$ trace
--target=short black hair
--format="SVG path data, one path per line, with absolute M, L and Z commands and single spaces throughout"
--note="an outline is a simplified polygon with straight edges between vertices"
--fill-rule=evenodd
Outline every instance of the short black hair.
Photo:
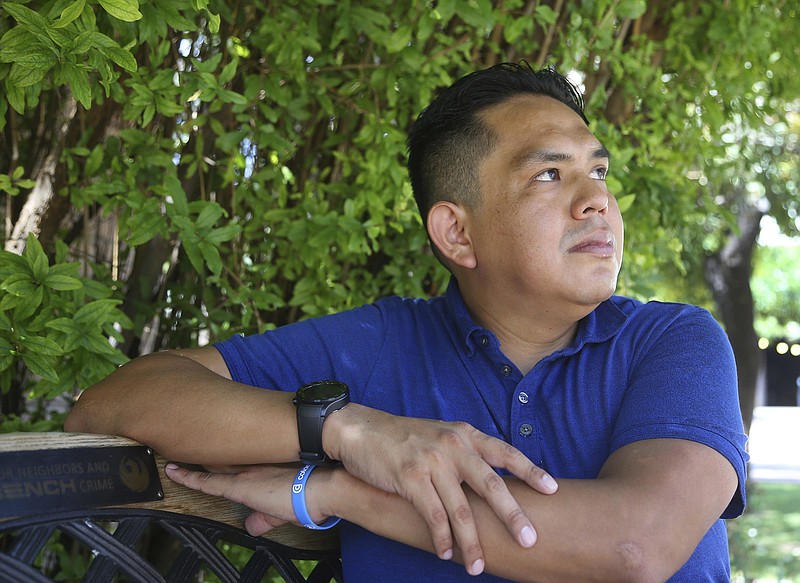
M 577 88 L 553 68 L 545 68 L 535 72 L 525 61 L 518 63 L 504 63 L 468 74 L 441 92 L 431 104 L 421 112 L 411 129 L 408 139 L 408 170 L 414 195 L 424 224 L 431 206 L 442 199 L 474 208 L 480 203 L 480 191 L 477 170 L 482 159 L 490 153 L 496 138 L 479 114 L 486 109 L 519 95 L 529 94 L 552 97 L 568 106 L 589 125 L 583 111 L 584 101 Z

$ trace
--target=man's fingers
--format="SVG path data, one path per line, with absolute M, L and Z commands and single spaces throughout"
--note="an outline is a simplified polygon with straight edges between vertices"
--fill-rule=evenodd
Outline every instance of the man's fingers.
M 477 451 L 482 459 L 478 458 L 465 475 L 465 482 L 489 504 L 494 512 L 505 525 L 509 532 L 524 549 L 534 545 L 537 539 L 537 533 L 530 519 L 524 512 L 510 492 L 504 480 L 493 470 L 487 467 L 487 463 L 495 467 L 504 468 L 527 483 L 531 487 L 544 494 L 553 494 L 557 489 L 557 483 L 549 474 L 535 465 L 523 454 L 511 445 L 495 438 L 478 433 Z
M 427 524 L 435 552 L 440 559 L 449 560 L 453 557 L 453 541 L 446 509 L 432 484 L 428 480 L 427 487 L 417 487 L 417 485 L 410 485 L 407 492 L 403 494 L 414 506 Z
M 515 538 L 522 547 L 527 548 L 532 547 L 537 539 L 537 533 L 532 523 L 510 492 L 503 478 L 490 469 L 476 483 L 477 487 L 468 479 L 467 484 L 488 503 L 494 512 L 505 525 L 510 534 Z
M 398 417 L 356 407 L 350 413 L 361 412 L 376 421 L 359 430 L 341 434 L 351 437 L 343 441 L 339 457 L 351 473 L 378 488 L 399 494 L 412 503 L 427 525 L 436 555 L 445 559 L 452 557 L 453 544 L 458 544 L 468 571 L 473 574 L 483 572 L 484 561 L 476 524 L 464 488 L 468 487 L 487 502 L 515 539 L 524 549 L 533 546 L 537 537 L 535 529 L 494 468 L 504 468 L 540 493 L 550 494 L 558 490 L 555 481 L 513 446 L 481 432 L 465 422 L 448 422 Z M 394 455 L 379 455 L 386 451 L 392 451 Z
M 557 491 L 558 485 L 555 479 L 548 473 L 534 464 L 523 454 L 518 450 L 509 444 L 502 442 L 503 445 L 512 450 L 508 455 L 508 463 L 504 467 L 514 475 L 521 479 L 537 491 L 544 494 L 552 494 Z
M 443 479 L 437 484 L 430 482 L 431 477 L 427 476 L 423 479 L 406 480 L 406 492 L 400 494 L 408 498 L 426 522 L 436 554 L 443 560 L 450 560 L 453 556 L 453 538 L 457 542 L 467 571 L 472 575 L 478 575 L 483 572 L 485 564 L 472 511 L 460 482 L 456 479 Z
M 256 536 L 260 536 L 287 522 L 279 518 L 273 517 L 261 512 L 256 511 L 247 516 L 245 520 L 245 528 L 249 534 Z
M 478 575 L 483 572 L 485 564 L 478 534 L 471 507 L 460 482 L 456 481 L 445 481 L 436 485 L 438 495 L 444 504 L 453 534 L 461 552 L 465 567 L 470 575 Z
M 243 501 L 233 498 L 233 479 L 236 474 L 214 474 L 210 472 L 205 472 L 190 470 L 179 466 L 176 464 L 170 463 L 165 466 L 165 472 L 170 479 L 178 483 L 210 495 L 224 497 L 239 502 Z
M 493 437 L 478 433 L 481 437 L 476 446 L 478 453 L 487 463 L 496 468 L 504 468 L 536 490 L 544 494 L 551 494 L 556 492 L 558 488 L 557 482 L 552 476 L 534 464 L 521 452 L 512 445 Z

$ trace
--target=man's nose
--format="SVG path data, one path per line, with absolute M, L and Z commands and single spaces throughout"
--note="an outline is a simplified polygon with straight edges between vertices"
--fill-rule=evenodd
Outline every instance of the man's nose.
M 588 178 L 579 184 L 572 206 L 572 213 L 574 218 L 578 219 L 582 219 L 595 213 L 602 215 L 607 213 L 609 202 L 609 194 L 605 183 L 601 181 Z

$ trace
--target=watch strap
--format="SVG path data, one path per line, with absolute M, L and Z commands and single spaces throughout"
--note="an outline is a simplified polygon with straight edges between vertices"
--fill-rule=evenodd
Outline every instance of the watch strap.
M 322 428 L 325 416 L 323 411 L 317 406 L 302 404 L 297 404 L 297 418 L 300 447 L 300 459 L 303 463 L 318 464 L 325 463 L 329 460 L 322 447 Z
M 303 463 L 318 464 L 336 463 L 324 453 L 322 443 L 322 432 L 325 419 L 334 412 L 346 406 L 350 401 L 347 385 L 334 381 L 322 381 L 302 386 L 295 398 L 300 453 L 299 458 Z M 342 393 L 327 402 L 306 402 L 300 396 L 304 389 L 314 388 L 320 385 L 337 385 L 341 387 Z

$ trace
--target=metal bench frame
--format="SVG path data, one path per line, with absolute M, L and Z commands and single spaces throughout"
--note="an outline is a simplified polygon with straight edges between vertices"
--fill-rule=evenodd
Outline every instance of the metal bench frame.
M 14 517 L 0 521 L 0 582 L 53 582 L 59 566 L 36 565 L 48 557 L 47 545 L 51 540 L 69 544 L 72 553 L 78 548 L 89 560 L 89 566 L 80 580 L 87 582 L 133 581 L 137 583 L 188 582 L 201 581 L 200 574 L 212 574 L 221 582 L 260 582 L 269 574 L 278 574 L 285 582 L 342 583 L 342 573 L 336 537 L 287 525 L 264 537 L 252 537 L 241 527 L 248 510 L 240 506 L 187 489 L 171 482 L 163 473 L 164 459 L 155 456 L 164 492 L 163 500 L 99 508 L 89 507 L 65 511 Z M 71 449 L 83 447 L 87 444 L 109 446 L 133 444 L 130 440 L 101 436 L 80 436 L 76 434 L 11 434 L 0 438 L 0 451 L 33 451 L 52 447 L 63 450 L 67 460 Z M 169 539 L 177 550 L 157 569 L 146 556 L 148 546 L 142 542 L 155 535 Z M 244 566 L 235 566 L 224 551 L 231 547 L 243 547 L 253 552 Z M 316 564 L 306 578 L 296 566 L 295 560 L 311 561 Z

